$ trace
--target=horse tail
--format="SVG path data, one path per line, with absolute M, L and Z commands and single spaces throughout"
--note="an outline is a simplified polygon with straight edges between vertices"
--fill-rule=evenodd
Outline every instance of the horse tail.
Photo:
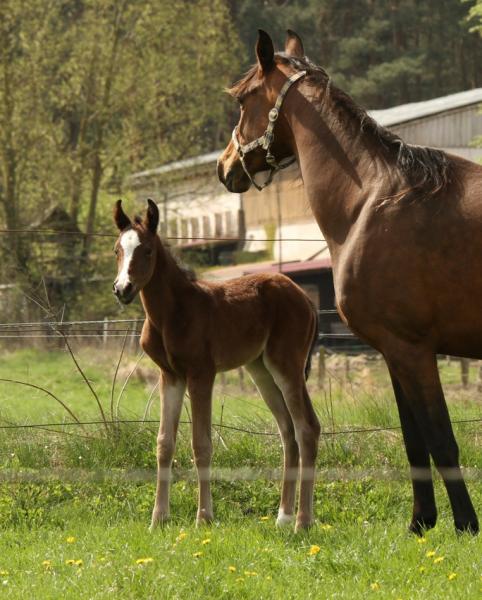
M 310 349 L 306 360 L 305 369 L 305 380 L 308 380 L 310 374 L 312 361 L 312 356 L 316 348 L 318 340 L 319 330 L 319 320 L 318 311 L 313 303 L 310 299 L 310 304 L 312 311 L 314 319 L 314 330 L 312 335 L 312 339 Z

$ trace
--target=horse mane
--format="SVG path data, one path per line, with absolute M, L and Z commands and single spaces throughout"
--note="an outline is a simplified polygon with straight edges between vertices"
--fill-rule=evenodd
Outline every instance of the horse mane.
M 171 260 L 174 265 L 182 274 L 189 282 L 197 282 L 197 275 L 195 271 L 190 267 L 183 263 L 180 258 L 176 256 L 171 252 L 169 244 L 158 236 L 162 247 L 166 254 Z
M 382 126 L 376 121 L 346 93 L 335 85 L 326 71 L 306 57 L 301 58 L 290 56 L 283 52 L 279 52 L 274 55 L 277 62 L 290 66 L 297 71 L 307 71 L 306 80 L 324 91 L 323 105 L 330 101 L 330 106 L 334 111 L 352 116 L 357 132 L 368 134 L 376 143 L 380 144 L 387 157 L 395 159 L 395 163 L 407 183 L 407 188 L 393 198 L 399 198 L 421 194 L 433 196 L 446 187 L 452 180 L 454 173 L 453 163 L 448 155 L 443 151 L 438 149 L 410 144 L 403 141 L 398 135 Z M 239 99 L 254 91 L 261 84 L 257 76 L 259 68 L 255 63 L 247 72 L 243 78 L 227 90 L 230 95 Z

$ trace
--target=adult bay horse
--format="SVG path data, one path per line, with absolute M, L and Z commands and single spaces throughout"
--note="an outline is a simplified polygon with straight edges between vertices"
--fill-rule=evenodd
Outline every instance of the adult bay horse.
M 431 456 L 446 485 L 457 531 L 479 532 L 478 520 L 459 466 L 459 456 L 437 368 L 436 353 L 482 359 L 482 166 L 436 149 L 410 145 L 376 123 L 350 97 L 334 85 L 325 71 L 306 58 L 301 40 L 294 32 L 288 31 L 284 52 L 275 53 L 270 35 L 260 30 L 256 47 L 257 64 L 229 91 L 241 104 L 241 115 L 231 140 L 218 162 L 218 176 L 230 192 L 245 192 L 254 181 L 255 174 L 269 170 L 270 175 L 292 159 L 298 160 L 307 198 L 330 249 L 338 313 L 355 333 L 383 354 L 392 379 L 410 465 L 414 499 L 410 529 L 417 533 L 435 526 L 437 515 L 430 465 Z
M 318 333 L 316 310 L 304 292 L 284 275 L 251 275 L 219 283 L 198 280 L 179 266 L 157 235 L 159 212 L 155 203 L 149 199 L 145 219 L 130 220 L 123 211 L 120 200 L 115 204 L 114 218 L 120 232 L 115 248 L 119 272 L 112 289 L 119 300 L 128 305 L 139 292 L 146 315 L 140 341 L 142 348 L 161 369 L 161 418 L 157 446 L 157 489 L 151 529 L 169 516 L 169 481 L 178 425 L 185 391 L 189 392 L 192 410 L 192 444 L 199 484 L 197 523 L 212 520 L 213 514 L 210 486 L 212 390 L 216 373 L 245 365 L 276 420 L 284 447 L 284 466 L 281 499 L 277 522 L 280 526 L 293 521 L 298 470 L 300 474 L 300 489 L 296 529 L 308 527 L 312 523 L 314 474 L 320 427 L 305 385 L 312 352 Z

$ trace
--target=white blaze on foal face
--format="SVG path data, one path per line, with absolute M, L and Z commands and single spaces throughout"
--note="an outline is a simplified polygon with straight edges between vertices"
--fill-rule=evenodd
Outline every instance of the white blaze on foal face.
M 135 250 L 141 243 L 138 233 L 133 228 L 122 234 L 120 241 L 120 245 L 123 251 L 122 264 L 118 275 L 116 285 L 122 291 L 128 283 L 132 283 L 129 278 L 129 269 Z

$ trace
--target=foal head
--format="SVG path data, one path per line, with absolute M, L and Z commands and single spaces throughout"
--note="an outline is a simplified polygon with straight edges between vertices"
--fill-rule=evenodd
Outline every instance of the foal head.
M 288 77 L 295 72 L 282 58 L 290 57 L 294 59 L 304 58 L 303 44 L 297 34 L 288 30 L 284 53 L 275 54 L 272 40 L 266 32 L 259 30 L 256 51 L 257 62 L 248 72 L 245 77 L 227 91 L 240 103 L 240 118 L 233 134 L 241 145 L 246 145 L 263 135 L 269 123 L 269 115 L 277 100 L 280 92 Z M 253 175 L 273 168 L 266 162 L 267 152 L 260 146 L 244 154 L 244 167 L 237 147 L 232 139 L 218 160 L 218 177 L 229 191 L 240 193 L 247 191 L 251 185 Z M 274 125 L 274 139 L 270 150 L 278 162 L 293 155 L 293 142 L 291 132 L 281 109 Z
M 114 219 L 120 233 L 115 245 L 115 253 L 117 258 L 118 272 L 116 279 L 113 285 L 113 292 L 122 303 L 129 304 L 140 290 L 150 281 L 155 267 L 159 245 L 157 243 L 157 230 L 159 219 L 159 213 L 157 205 L 151 199 L 147 199 L 148 206 L 144 220 L 137 218 L 132 222 L 122 209 L 122 200 L 117 200 L 114 209 Z

